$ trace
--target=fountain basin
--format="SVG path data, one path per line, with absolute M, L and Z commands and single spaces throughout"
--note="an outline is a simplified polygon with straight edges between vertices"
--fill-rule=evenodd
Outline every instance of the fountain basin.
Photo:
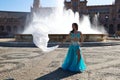
M 83 34 L 83 38 L 84 42 L 101 42 L 106 40 L 108 35 L 106 34 Z M 33 36 L 30 34 L 16 34 L 15 38 L 17 42 L 33 42 Z M 50 38 L 49 42 L 62 42 L 64 38 L 65 39 L 68 35 L 69 34 L 49 34 L 49 38 Z M 71 40 L 66 41 L 68 42 Z
M 99 42 L 106 41 L 106 40 L 108 36 L 107 34 L 83 34 L 84 40 L 86 42 Z
M 16 34 L 15 37 L 15 41 L 20 42 L 33 42 L 33 38 L 31 34 Z

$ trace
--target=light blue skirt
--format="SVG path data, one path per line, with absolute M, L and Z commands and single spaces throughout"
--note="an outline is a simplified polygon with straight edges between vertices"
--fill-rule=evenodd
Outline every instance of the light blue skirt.
M 68 53 L 67 54 L 62 65 L 62 69 L 71 71 L 76 72 L 84 72 L 82 71 L 86 70 L 86 65 L 83 58 L 81 49 L 80 48 L 79 44 L 77 45 L 73 45 L 72 43 L 69 47 Z M 78 58 L 77 51 L 80 50 L 80 59 L 78 63 Z

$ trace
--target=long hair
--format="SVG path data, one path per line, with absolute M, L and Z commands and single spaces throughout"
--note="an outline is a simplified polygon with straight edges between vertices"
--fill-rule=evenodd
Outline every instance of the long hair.
M 78 24 L 77 23 L 73 23 L 72 26 L 75 26 L 76 30 L 78 30 Z M 71 32 L 70 30 L 70 33 L 74 33 L 74 28 Z

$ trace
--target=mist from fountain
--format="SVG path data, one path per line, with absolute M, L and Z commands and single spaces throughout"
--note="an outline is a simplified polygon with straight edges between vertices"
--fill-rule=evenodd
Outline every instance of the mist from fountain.
M 79 13 L 76 12 L 75 15 L 70 9 L 68 10 L 63 9 L 64 5 L 64 0 L 57 0 L 57 4 L 58 3 L 56 8 L 54 9 L 52 14 L 51 14 L 46 17 L 40 17 L 42 16 L 38 13 L 35 13 L 34 11 L 32 21 L 27 27 L 23 33 L 24 34 L 32 34 L 33 36 L 33 40 L 36 45 L 37 46 L 43 50 L 44 51 L 49 51 L 47 47 L 47 44 L 49 40 L 48 34 L 69 34 L 69 33 L 72 29 L 71 25 L 73 24 L 71 23 L 77 23 L 79 26 L 79 31 L 80 31 L 84 34 L 100 34 L 105 33 L 104 27 L 103 29 L 101 25 L 99 29 L 99 25 L 94 22 L 96 25 L 92 25 L 90 22 L 89 16 L 85 15 L 80 19 L 79 18 Z M 56 47 L 49 48 L 50 50 L 51 51 L 57 48 L 59 46 L 54 46 Z M 90 26 L 95 26 L 95 29 L 94 29 Z M 95 19 L 97 18 L 96 16 Z
M 80 31 L 85 34 L 99 34 L 106 33 L 106 32 L 103 26 L 100 26 L 98 22 L 98 14 L 95 15 L 93 22 L 93 24 L 94 24 L 96 25 L 92 25 L 89 18 L 89 15 L 83 15 L 82 19 L 79 19 L 79 13 L 76 12 L 75 14 L 71 11 L 73 10 L 68 9 L 70 10 L 65 10 L 63 9 L 64 5 L 64 0 L 57 0 L 58 5 L 57 5 L 56 9 L 54 9 L 52 14 L 46 17 L 42 18 L 40 14 L 39 16 L 39 13 L 34 13 L 33 17 L 34 17 L 32 22 L 39 22 L 39 27 L 43 27 L 42 26 L 44 23 L 49 30 L 49 34 L 68 34 L 71 29 L 71 25 L 73 22 L 78 23 L 79 27 L 79 31 Z M 31 34 L 33 30 L 34 29 L 32 29 L 29 27 L 31 26 L 27 27 L 25 31 L 24 30 L 23 34 Z M 31 22 L 30 26 L 32 24 Z
M 105 30 L 104 26 L 100 25 L 99 20 L 99 13 L 95 14 L 95 15 L 93 19 L 93 22 L 91 28 L 95 30 L 97 30 L 103 33 L 103 34 L 107 34 L 107 32 Z

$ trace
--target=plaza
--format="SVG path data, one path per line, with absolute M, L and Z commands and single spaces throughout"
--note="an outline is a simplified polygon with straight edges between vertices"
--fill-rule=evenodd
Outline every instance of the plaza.
M 0 9 L 0 80 L 120 80 L 120 44 L 120 2 L 119 0 L 115 0 L 113 4 L 105 5 L 95 5 L 89 6 L 87 5 L 88 1 L 89 0 L 62 0 L 62 2 L 58 3 L 64 5 L 56 9 L 55 7 L 42 7 L 41 4 L 41 0 L 33 0 L 32 5 L 29 12 L 9 11 L 1 11 Z M 81 33 L 77 39 L 76 41 L 76 37 L 70 40 L 70 39 L 62 43 L 61 42 L 69 35 L 64 32 L 70 31 L 67 27 L 69 23 L 71 25 L 74 21 L 78 22 L 79 25 L 83 24 L 87 24 L 86 25 L 80 26 L 81 30 L 77 30 L 82 32 L 83 36 L 81 40 L 83 39 L 85 41 L 81 44 L 82 55 L 84 58 L 87 68 L 84 72 L 72 72 L 63 70 L 61 67 L 67 53 L 69 44 L 73 44 L 72 40 L 79 45 L 79 41 L 81 36 Z M 60 45 L 59 48 L 55 49 L 54 51 L 48 52 L 46 53 L 40 50 L 44 48 L 39 48 L 37 47 L 42 46 L 45 48 L 43 49 L 57 45 Z M 56 31 L 56 33 L 50 34 L 52 33 L 48 33 L 48 29 L 47 28 L 54 32 Z M 81 21 L 83 15 L 85 15 L 83 19 L 83 23 L 80 23 L 80 19 Z M 69 15 L 64 15 L 64 13 L 68 14 L 69 12 Z M 35 34 L 32 33 L 37 33 L 37 38 Z M 76 11 L 78 15 L 75 14 Z M 62 14 L 58 14 L 61 13 L 62 11 Z M 86 20 L 84 20 L 85 17 Z M 72 10 L 67 10 L 70 9 Z M 58 32 L 61 31 L 63 32 Z
M 83 56 L 84 56 L 87 67 L 87 69 L 85 72 L 81 73 L 74 73 L 67 71 L 65 71 L 60 68 L 66 54 L 68 48 L 59 48 L 54 51 L 47 53 L 42 53 L 40 49 L 35 47 L 28 48 L 22 47 L 24 48 L 14 47 L 0 47 L 0 80 L 12 80 L 10 79 L 17 80 L 119 80 L 120 78 L 120 55 L 120 51 L 119 49 L 120 45 L 114 45 L 112 46 L 103 46 L 95 47 L 97 46 L 91 47 L 82 47 Z

